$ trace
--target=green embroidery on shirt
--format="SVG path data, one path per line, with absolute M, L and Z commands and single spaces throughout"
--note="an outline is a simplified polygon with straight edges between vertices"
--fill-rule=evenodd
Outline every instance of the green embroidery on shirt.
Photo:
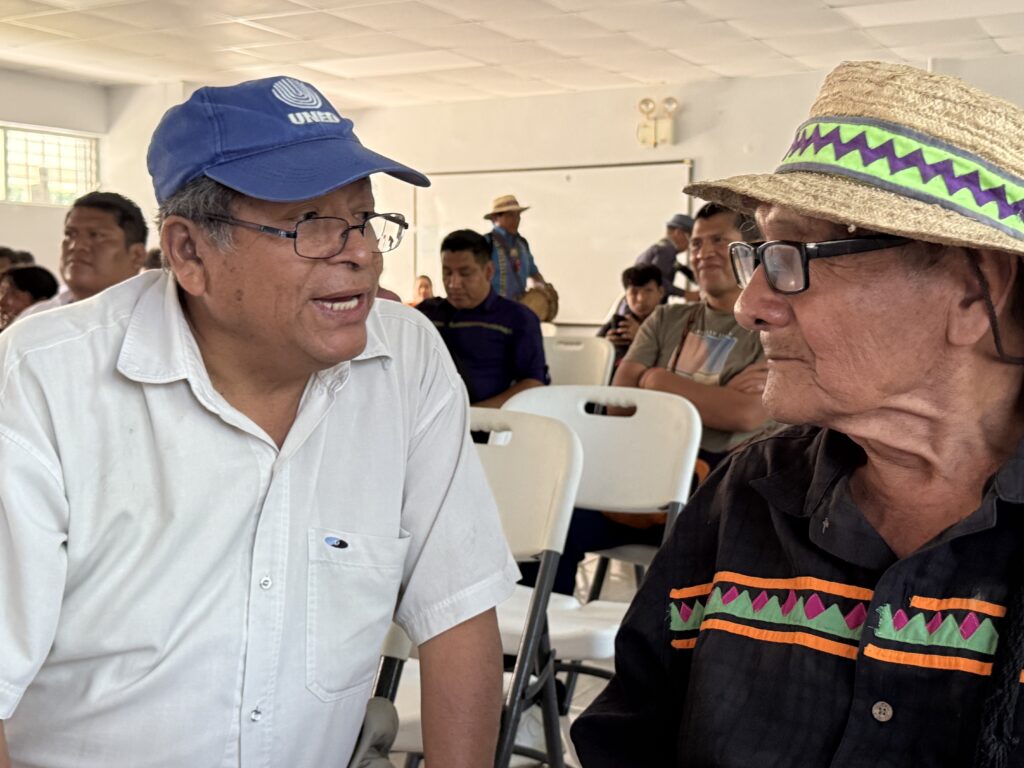
M 966 650 L 986 654 L 994 654 L 998 644 L 998 634 L 992 621 L 988 617 L 978 621 L 976 614 L 970 613 L 959 622 L 951 613 L 947 613 L 933 632 L 928 625 L 934 625 L 934 613 L 926 619 L 926 613 L 918 613 L 909 619 L 901 628 L 897 630 L 891 606 L 887 604 L 878 608 L 879 625 L 874 635 L 878 638 L 909 644 L 959 650 Z
M 704 606 L 698 601 L 694 601 L 689 618 L 685 620 L 682 618 L 680 608 L 676 603 L 670 603 L 669 611 L 670 615 L 670 631 L 679 632 L 694 631 L 698 629 L 704 617 Z
M 755 611 L 749 594 L 746 590 L 742 591 L 728 604 L 723 604 L 721 588 L 716 587 L 711 595 L 704 613 L 706 617 L 715 614 L 723 614 L 748 621 L 754 621 L 791 627 L 810 629 L 852 641 L 859 642 L 864 624 L 859 624 L 855 629 L 851 629 L 837 604 L 833 604 L 810 619 L 804 597 L 797 598 L 794 605 L 785 614 L 777 596 L 770 597 L 759 610 Z

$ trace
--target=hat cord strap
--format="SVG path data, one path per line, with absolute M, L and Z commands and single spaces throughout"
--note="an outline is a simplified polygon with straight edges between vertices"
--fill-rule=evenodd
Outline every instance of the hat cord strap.
M 989 282 L 975 259 L 969 252 L 967 257 L 979 282 L 992 332 L 997 353 L 1001 361 L 1009 364 L 1024 365 L 1024 357 L 1007 354 L 1004 350 L 997 316 L 991 294 Z

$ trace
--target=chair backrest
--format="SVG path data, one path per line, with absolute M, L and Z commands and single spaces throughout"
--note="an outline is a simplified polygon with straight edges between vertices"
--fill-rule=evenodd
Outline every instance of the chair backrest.
M 540 322 L 542 337 L 553 337 L 557 335 L 557 326 L 553 322 L 545 321 Z
M 614 345 L 604 337 L 543 337 L 545 357 L 553 385 L 603 385 L 609 382 L 615 354 Z
M 563 549 L 582 472 L 583 450 L 579 439 L 566 424 L 558 420 L 530 414 L 485 408 L 470 408 L 471 430 L 508 434 L 477 447 L 489 485 L 495 497 L 503 527 L 511 549 L 517 559 L 525 559 L 546 550 L 560 553 Z
M 699 414 L 691 402 L 677 395 L 633 388 L 590 386 L 550 386 L 527 389 L 507 400 L 502 409 L 532 413 L 562 420 L 579 436 L 584 448 L 584 467 L 577 497 L 577 506 L 608 511 L 633 512 L 651 512 L 672 503 L 683 504 L 688 497 L 702 431 Z M 609 416 L 585 412 L 588 403 L 622 408 L 636 407 L 632 416 Z

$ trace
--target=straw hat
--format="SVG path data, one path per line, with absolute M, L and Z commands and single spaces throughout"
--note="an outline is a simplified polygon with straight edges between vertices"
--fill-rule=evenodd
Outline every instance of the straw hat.
M 807 216 L 925 241 L 967 247 L 985 247 L 1024 255 L 1024 109 L 971 87 L 954 77 L 931 74 L 909 66 L 872 62 L 844 62 L 828 75 L 805 123 L 798 128 L 793 142 L 775 173 L 740 176 L 688 185 L 686 193 L 736 209 L 751 211 L 760 203 L 775 203 Z
M 493 202 L 491 211 L 483 216 L 485 219 L 492 220 L 497 214 L 509 212 L 521 212 L 529 209 L 529 206 L 521 206 L 514 195 L 504 195 L 496 198 Z

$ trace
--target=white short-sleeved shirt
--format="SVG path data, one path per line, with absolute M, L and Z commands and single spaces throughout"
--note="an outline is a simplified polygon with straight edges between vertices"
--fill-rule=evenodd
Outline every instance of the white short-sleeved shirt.
M 293 427 L 280 451 L 260 428 L 224 400 L 211 385 L 170 276 L 154 270 L 127 281 L 97 297 L 13 325 L 0 340 L 0 705 L 14 765 L 59 768 L 261 766 L 268 768 L 346 765 L 360 727 L 382 641 L 393 615 L 417 644 L 495 605 L 510 594 L 518 573 L 501 531 L 492 497 L 467 431 L 466 393 L 439 336 L 420 313 L 394 302 L 378 301 L 369 316 L 367 348 L 356 359 L 310 377 Z
M 51 298 L 40 301 L 33 304 L 21 312 L 15 320 L 20 320 L 27 317 L 51 309 L 58 308 L 75 302 L 74 296 L 68 289 L 64 288 L 57 294 Z

